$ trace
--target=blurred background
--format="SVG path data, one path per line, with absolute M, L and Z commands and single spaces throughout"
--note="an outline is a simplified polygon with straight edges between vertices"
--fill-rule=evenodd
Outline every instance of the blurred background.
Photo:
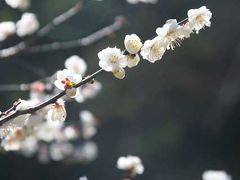
M 27 54 L 16 56 L 0 62 L 0 84 L 23 83 L 29 83 L 53 74 L 56 70 L 63 69 L 65 59 L 74 54 L 79 55 L 87 61 L 89 74 L 98 69 L 98 63 L 97 52 L 108 46 L 117 46 L 123 49 L 123 40 L 126 34 L 136 33 L 145 40 L 155 35 L 156 27 L 161 26 L 170 18 L 184 19 L 189 9 L 205 5 L 213 12 L 212 27 L 201 31 L 199 35 L 195 35 L 184 41 L 181 47 L 167 52 L 161 61 L 151 64 L 143 59 L 136 68 L 128 69 L 125 80 L 117 80 L 110 74 L 105 74 L 97 79 L 103 83 L 103 88 L 98 97 L 83 104 L 73 103 L 67 104 L 68 116 L 68 121 L 78 120 L 79 110 L 86 109 L 91 111 L 101 120 L 99 131 L 94 139 L 99 147 L 99 157 L 92 163 L 88 165 L 70 165 L 62 163 L 51 162 L 46 165 L 42 165 L 34 158 L 28 159 L 14 153 L 10 153 L 0 156 L 0 180 L 7 180 L 38 180 L 43 179 L 76 180 L 81 176 L 85 175 L 91 180 L 114 180 L 121 178 L 122 172 L 116 169 L 116 161 L 119 156 L 130 154 L 140 156 L 145 167 L 145 171 L 143 175 L 136 177 L 140 180 L 200 180 L 202 172 L 208 169 L 225 170 L 236 180 L 240 178 L 240 133 L 239 129 L 240 123 L 240 17 L 239 11 L 240 5 L 240 0 L 204 0 L 161 0 L 155 5 L 141 3 L 136 5 L 127 4 L 125 0 L 105 0 L 101 2 L 90 0 L 86 0 L 83 8 L 78 14 L 55 29 L 45 37 L 40 39 L 38 43 L 70 40 L 83 37 L 113 22 L 115 16 L 124 15 L 128 21 L 122 30 L 89 46 L 45 53 Z M 29 11 L 36 13 L 42 26 L 75 4 L 78 0 L 49 0 L 37 1 L 33 0 Z M 28 92 L 0 92 L 0 107 L 2 111 L 10 107 L 15 100 L 20 97 L 24 99 L 28 98 Z M 0 5 L 0 21 L 16 21 L 21 17 L 21 12 L 10 8 L 1 0 Z M 13 37 L 5 43 L 0 45 L 3 48 L 17 43 L 20 39 Z

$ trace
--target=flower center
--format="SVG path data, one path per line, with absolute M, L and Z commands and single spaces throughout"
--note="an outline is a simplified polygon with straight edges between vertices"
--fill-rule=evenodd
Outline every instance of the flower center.
M 64 84 L 64 88 L 67 89 L 69 89 L 76 85 L 75 83 L 71 81 L 67 78 L 64 79 L 66 80 L 62 80 L 61 83 Z
M 117 58 L 114 56 L 110 58 L 110 63 L 115 64 L 117 63 Z

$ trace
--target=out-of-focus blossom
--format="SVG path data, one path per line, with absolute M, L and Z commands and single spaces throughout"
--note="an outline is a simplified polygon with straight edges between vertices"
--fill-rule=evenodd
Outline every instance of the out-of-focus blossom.
M 124 44 L 127 51 L 131 54 L 137 54 L 141 48 L 142 47 L 142 43 L 140 38 L 135 34 L 130 34 L 132 35 L 126 35 L 124 40 Z
M 61 122 L 65 121 L 67 115 L 65 107 L 65 102 L 63 100 L 59 100 L 54 104 L 52 104 L 52 105 L 49 111 L 48 110 L 47 118 L 48 120 L 53 121 L 63 121 Z
M 37 18 L 35 14 L 31 13 L 24 13 L 21 18 L 16 24 L 17 29 L 16 30 L 17 35 L 21 37 L 28 35 L 30 35 L 37 31 L 39 27 L 39 23 Z
M 95 135 L 97 131 L 96 126 L 97 122 L 95 121 L 97 121 L 95 117 L 90 111 L 84 110 L 80 112 L 80 119 L 82 127 L 82 136 L 87 139 L 88 139 Z
M 47 142 L 50 142 L 59 138 L 59 134 L 63 124 L 59 121 L 56 122 L 48 121 L 47 122 L 42 124 L 43 125 L 39 125 L 38 130 L 36 132 L 36 137 L 40 140 Z
M 211 25 L 210 18 L 211 20 L 212 14 L 210 10 L 205 7 L 207 6 L 203 6 L 197 9 L 190 9 L 188 12 L 188 16 L 189 26 L 198 33 L 200 29 L 204 28 L 206 26 L 210 27 Z
M 6 39 L 10 36 L 14 34 L 16 30 L 16 28 L 15 23 L 10 21 L 5 21 L 7 22 L 1 22 L 0 25 L 0 41 L 4 41 Z
M 5 1 L 10 7 L 23 10 L 27 9 L 30 5 L 30 0 L 5 0 Z
M 75 151 L 73 155 L 74 161 L 77 161 L 83 163 L 89 163 L 96 159 L 96 158 L 98 154 L 98 148 L 96 144 L 97 143 L 91 142 L 87 142 L 85 143 L 81 146 L 76 148 Z
M 50 156 L 52 160 L 57 161 L 63 160 L 65 157 L 71 155 L 74 149 L 73 145 L 69 143 L 53 143 L 52 145 L 51 143 L 50 150 Z
M 65 67 L 69 70 L 73 71 L 74 73 L 79 74 L 82 76 L 84 76 L 86 72 L 87 68 L 87 65 L 85 61 L 83 61 L 85 60 L 76 55 L 74 55 L 72 56 L 67 59 L 66 59 L 65 63 Z
M 18 128 L 20 128 L 24 126 L 27 122 L 30 116 L 30 114 L 24 114 L 10 120 L 5 123 L 0 127 L 0 138 L 3 138 L 10 134 Z M 21 110 L 25 110 L 30 107 L 30 105 L 28 101 L 23 100 L 19 99 L 19 100 L 15 102 L 16 106 L 15 108 L 16 110 L 17 111 Z M 16 111 L 14 111 L 10 113 L 14 113 Z M 3 117 L 4 119 L 4 116 Z
M 3 141 L 1 142 L 2 148 L 3 146 L 6 151 L 14 151 L 19 150 L 21 145 L 21 141 L 24 137 L 24 134 L 22 129 L 21 128 L 17 128 L 11 133 L 13 134 L 11 134 L 4 139 L 3 140 Z
M 88 180 L 87 177 L 80 177 L 79 180 Z
M 230 175 L 229 175 L 224 171 L 208 170 L 209 171 L 205 171 L 202 175 L 202 179 L 205 180 L 230 180 L 232 179 Z
M 126 170 L 130 172 L 131 176 L 133 177 L 137 174 L 143 174 L 144 170 L 144 167 L 142 163 L 140 158 L 136 156 L 129 156 L 125 157 L 120 157 L 117 161 L 117 168 L 122 170 Z
M 79 131 L 73 126 L 68 126 L 66 127 L 65 127 L 63 131 L 64 135 L 64 137 L 68 140 L 73 140 L 78 138 L 79 136 Z
M 38 147 L 38 143 L 36 137 L 32 136 L 30 136 L 26 138 L 21 142 L 21 146 L 20 149 L 23 154 L 27 157 L 30 157 L 37 151 Z

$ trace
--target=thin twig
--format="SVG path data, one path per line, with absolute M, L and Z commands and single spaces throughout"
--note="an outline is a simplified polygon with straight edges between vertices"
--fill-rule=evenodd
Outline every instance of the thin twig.
M 57 100 L 65 95 L 66 95 L 66 91 L 63 91 L 58 94 L 54 96 L 46 101 L 34 107 L 29 108 L 25 110 L 16 111 L 11 114 L 5 116 L 1 119 L 0 120 L 0 126 L 1 126 L 5 123 L 12 119 L 17 117 L 21 115 L 28 114 L 32 114 L 41 109 L 45 107 L 50 104 L 55 103 Z M 91 75 L 84 78 L 81 82 L 74 86 L 76 88 L 81 86 L 89 82 L 93 79 L 105 71 L 102 68 Z M 10 109 L 5 112 L 9 112 L 8 113 L 11 111 L 8 111 L 14 109 L 12 106 Z
M 0 92 L 3 91 L 29 91 L 30 89 L 31 84 L 3 84 L 1 85 L 0 86 Z
M 79 12 L 82 7 L 83 1 L 84 0 L 79 0 L 75 5 L 60 15 L 56 17 L 49 23 L 38 31 L 36 34 L 36 35 L 35 39 L 46 35 L 48 33 L 54 28 L 72 17 L 73 16 Z M 0 50 L 0 58 L 7 58 L 15 55 L 23 51 L 24 50 L 32 43 L 33 39 L 23 41 L 11 47 L 4 49 Z

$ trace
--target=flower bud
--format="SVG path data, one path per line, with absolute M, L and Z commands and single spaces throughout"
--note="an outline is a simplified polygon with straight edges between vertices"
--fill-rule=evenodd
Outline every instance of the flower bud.
M 125 70 L 123 68 L 119 68 L 114 70 L 113 69 L 113 74 L 116 78 L 121 79 L 123 79 L 125 76 Z
M 140 60 L 140 58 L 138 54 L 134 55 L 131 54 L 127 56 L 128 67 L 131 68 L 138 65 L 138 64 Z
M 142 47 L 142 43 L 140 38 L 135 34 L 130 34 L 132 35 L 126 35 L 125 37 L 124 44 L 127 51 L 131 54 L 137 54 L 141 48 Z

